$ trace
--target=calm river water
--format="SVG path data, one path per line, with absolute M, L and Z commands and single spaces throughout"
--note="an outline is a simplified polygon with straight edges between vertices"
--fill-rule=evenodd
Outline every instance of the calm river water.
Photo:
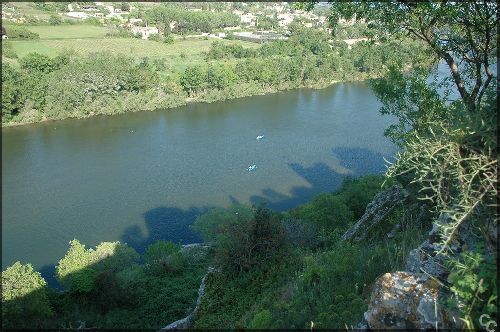
M 396 149 L 383 135 L 384 129 L 394 120 L 378 113 L 379 103 L 368 87 L 362 83 L 345 83 L 321 90 L 304 89 L 209 104 L 193 104 L 173 110 L 134 113 L 80 120 L 68 120 L 2 129 L 2 269 L 18 260 L 31 263 L 48 278 L 53 272 L 53 267 L 68 249 L 68 242 L 76 238 L 88 246 L 94 246 L 102 241 L 124 241 L 141 251 L 148 244 L 158 239 L 168 239 L 185 244 L 200 240 L 188 227 L 199 214 L 211 207 L 228 205 L 234 202 L 255 203 L 266 200 L 271 208 L 281 210 L 290 208 L 307 201 L 316 194 L 336 190 L 344 177 L 383 172 L 385 168 L 383 158 L 392 156 Z M 256 163 L 257 169 L 249 174 L 247 167 Z M 266 135 L 263 140 L 255 140 L 257 135 Z

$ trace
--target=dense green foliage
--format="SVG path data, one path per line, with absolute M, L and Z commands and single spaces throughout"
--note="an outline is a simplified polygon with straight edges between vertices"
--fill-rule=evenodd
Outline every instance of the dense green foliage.
M 2 272 L 2 328 L 38 328 L 43 326 L 42 321 L 50 316 L 52 312 L 47 295 L 46 283 L 38 271 L 37 273 L 30 264 L 23 265 L 19 262 L 17 262 Z
M 29 53 L 17 61 L 20 68 L 3 62 L 2 79 L 3 91 L 2 124 L 37 122 L 49 119 L 78 118 L 98 114 L 111 114 L 133 111 L 169 108 L 185 104 L 191 99 L 209 102 L 306 86 L 323 87 L 340 80 L 356 80 L 379 76 L 393 63 L 425 63 L 427 58 L 416 43 L 406 40 L 402 42 L 388 42 L 377 45 L 366 43 L 357 43 L 350 51 L 344 42 L 331 42 L 327 33 L 298 26 L 293 27 L 290 38 L 266 43 L 255 49 L 244 47 L 238 44 L 231 45 L 215 40 L 201 63 L 182 65 L 182 71 L 172 74 L 170 60 L 163 58 L 143 58 L 137 59 L 105 53 L 95 53 L 85 57 L 76 57 L 74 53 L 66 52 L 54 58 L 35 53 Z M 129 37 L 129 32 L 119 28 L 108 32 L 108 36 Z M 153 35 L 152 39 L 172 43 L 172 34 L 167 32 L 167 36 Z M 16 57 L 11 48 L 3 54 Z M 181 55 L 181 62 L 187 62 L 186 56 Z
M 39 39 L 39 35 L 38 34 L 28 30 L 24 27 L 11 25 L 6 28 L 6 34 L 9 39 Z
M 96 280 L 103 271 L 111 270 L 114 272 L 118 272 L 138 261 L 139 255 L 131 248 L 118 242 L 111 243 L 107 242 L 102 243 L 93 250 L 85 250 L 85 246 L 75 239 L 70 242 L 70 248 L 65 257 L 61 259 L 56 267 L 56 276 L 62 285 L 72 292 L 90 292 L 94 287 Z
M 394 62 L 401 64 L 416 63 L 423 63 L 427 58 L 420 52 L 414 52 L 419 45 L 409 42 L 397 43 L 391 42 L 380 45 L 373 45 L 369 43 L 356 44 L 350 52 L 345 45 L 340 44 L 334 48 L 328 43 L 328 35 L 322 32 L 304 28 L 297 28 L 287 41 L 280 40 L 264 44 L 258 49 L 246 49 L 236 45 L 228 45 L 218 42 L 213 43 L 207 55 L 207 60 L 229 60 L 238 59 L 230 64 L 221 64 L 217 80 L 210 80 L 210 66 L 189 66 L 181 76 L 180 83 L 191 96 L 211 88 L 221 90 L 234 84 L 249 83 L 255 83 L 265 87 L 299 87 L 305 85 L 312 85 L 317 86 L 326 85 L 333 80 L 352 80 L 378 76 L 382 73 Z M 393 55 L 399 54 L 400 58 Z
M 73 240 L 67 253 L 56 266 L 56 277 L 65 288 L 64 293 L 47 289 L 45 281 L 30 265 L 22 265 L 18 262 L 2 272 L 2 327 L 17 328 L 76 328 L 85 322 L 83 326 L 97 328 L 142 328 L 157 329 L 169 322 L 182 318 L 194 305 L 200 280 L 207 267 L 206 251 L 202 248 L 192 248 L 188 251 L 170 242 L 159 241 L 148 247 L 143 257 L 145 264 L 138 264 L 139 254 L 127 245 L 116 242 L 103 242 L 93 249 L 87 249 L 77 240 Z
M 172 22 L 176 22 L 175 26 L 172 32 L 183 34 L 190 32 L 211 32 L 216 29 L 220 29 L 225 27 L 238 25 L 240 21 L 238 16 L 230 12 L 190 11 L 183 8 L 175 4 L 163 4 L 163 5 L 153 7 L 144 12 L 144 17 L 149 23 L 158 25 L 166 29 L 170 29 L 170 25 Z
M 339 242 L 340 237 L 363 211 L 365 206 L 381 188 L 383 177 L 369 176 L 359 179 L 347 179 L 339 191 L 318 196 L 310 203 L 281 214 L 264 213 L 265 219 L 270 221 L 275 218 L 281 222 L 285 235 L 285 241 L 278 258 L 253 256 L 257 264 L 252 269 L 235 273 L 223 268 L 221 272 L 209 275 L 206 292 L 194 328 L 309 328 L 312 320 L 317 328 L 342 328 L 357 323 L 366 308 L 372 283 L 381 273 L 403 267 L 408 252 L 423 240 L 422 225 L 411 225 L 396 233 L 393 239 L 388 240 L 385 232 L 378 232 L 369 243 L 354 244 Z M 203 236 L 206 241 L 213 243 L 215 252 L 227 247 L 237 251 L 243 246 L 236 241 L 251 237 L 255 232 L 255 222 L 265 210 L 261 208 L 252 210 L 243 206 L 234 206 L 229 209 L 216 209 L 199 217 L 194 226 Z M 407 208 L 401 207 L 387 218 L 386 223 L 389 231 L 405 214 L 408 219 L 411 214 Z M 218 259 L 219 267 L 235 258 L 231 255 L 223 255 Z M 282 233 L 275 231 L 275 236 Z
M 279 219 L 278 215 L 262 207 L 257 207 L 252 215 L 243 207 L 236 207 L 228 211 L 216 210 L 205 216 L 197 220 L 194 225 L 195 229 L 199 228 L 205 239 L 213 241 L 213 249 L 217 265 L 222 267 L 226 273 L 239 272 L 246 272 L 259 267 L 265 262 L 269 262 L 282 255 L 285 244 L 285 230 Z M 213 217 L 217 218 L 215 223 Z M 203 225 L 206 221 L 208 225 Z M 233 211 L 241 211 L 241 213 Z
M 496 321 L 498 309 L 497 306 L 497 284 L 496 263 L 493 257 L 487 253 L 483 244 L 475 251 L 466 251 L 460 254 L 460 258 L 449 262 L 451 270 L 448 280 L 451 286 L 450 288 L 455 296 L 448 299 L 448 305 L 458 310 L 463 318 L 467 328 L 473 329 L 479 326 L 477 318 L 484 314 L 489 315 L 490 319 Z

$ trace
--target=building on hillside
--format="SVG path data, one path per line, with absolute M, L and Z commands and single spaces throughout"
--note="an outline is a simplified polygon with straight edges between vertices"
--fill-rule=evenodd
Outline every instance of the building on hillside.
M 81 12 L 69 12 L 65 14 L 67 15 L 67 16 L 80 19 L 84 19 L 88 18 L 89 15 L 87 13 Z
M 84 11 L 97 11 L 97 7 L 94 5 L 82 5 L 81 8 Z
M 156 27 L 141 27 L 135 26 L 130 30 L 135 34 L 141 34 L 142 37 L 141 38 L 146 40 L 147 39 L 148 39 L 151 34 L 158 34 L 159 32 L 158 28 Z
M 250 32 L 236 32 L 234 33 L 234 37 L 241 40 L 259 43 L 263 43 L 268 41 L 279 40 L 284 39 L 282 40 L 288 39 L 288 38 L 276 33 L 277 32 L 271 31 L 259 31 L 254 33 Z
M 277 16 L 278 22 L 280 27 L 286 27 L 293 21 L 294 17 L 292 14 L 288 13 L 284 14 L 278 14 Z
M 275 4 L 273 4 L 273 9 L 277 12 L 281 12 L 285 10 L 285 6 L 281 4 L 277 3 Z
M 175 28 L 177 24 L 177 23 L 176 21 L 172 21 L 169 25 L 170 29 L 170 31 L 173 31 Z
M 138 25 L 143 22 L 143 20 L 138 18 L 130 18 L 128 21 L 130 25 Z
M 121 21 L 125 20 L 124 19 L 121 15 L 120 13 L 111 13 L 107 15 L 106 14 L 106 18 L 113 18 L 117 19 Z

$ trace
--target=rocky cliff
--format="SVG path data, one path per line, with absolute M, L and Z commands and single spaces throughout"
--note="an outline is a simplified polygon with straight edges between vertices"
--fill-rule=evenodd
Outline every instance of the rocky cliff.
M 409 253 L 404 271 L 389 272 L 379 277 L 374 284 L 368 309 L 358 327 L 372 329 L 407 329 L 460 328 L 461 323 L 456 313 L 450 311 L 441 305 L 443 299 L 449 296 L 445 283 L 449 272 L 444 265 L 445 257 L 440 254 L 436 254 L 441 248 L 437 242 L 439 238 L 435 226 L 429 233 L 428 239 L 423 242 L 420 246 Z M 359 241 L 367 239 L 371 231 L 382 223 L 388 215 L 397 206 L 405 203 L 408 193 L 403 189 L 395 186 L 385 191 L 379 193 L 367 207 L 366 211 L 359 221 L 344 234 L 343 241 Z M 417 220 L 422 218 L 425 206 L 421 206 Z M 387 234 L 387 238 L 391 236 L 392 231 Z

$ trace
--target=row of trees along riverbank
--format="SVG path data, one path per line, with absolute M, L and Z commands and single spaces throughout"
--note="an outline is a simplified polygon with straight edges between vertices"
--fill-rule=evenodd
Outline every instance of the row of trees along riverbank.
M 168 72 L 168 61 L 164 58 L 146 58 L 136 59 L 125 56 L 100 53 L 82 58 L 64 54 L 52 58 L 39 54 L 29 54 L 19 60 L 19 68 L 2 62 L 2 126 L 69 118 L 81 118 L 99 114 L 114 114 L 132 111 L 166 109 L 198 101 L 207 102 L 260 94 L 308 86 L 324 87 L 335 81 L 361 80 L 382 75 L 392 65 L 402 67 L 409 64 L 428 66 L 432 59 L 422 49 L 421 44 L 407 40 L 399 41 L 359 42 L 349 50 L 343 41 L 330 46 L 327 33 L 297 26 L 288 40 L 272 41 L 252 50 L 238 45 L 226 45 L 221 42 L 214 42 L 201 65 L 190 65 L 186 63 L 183 72 Z

